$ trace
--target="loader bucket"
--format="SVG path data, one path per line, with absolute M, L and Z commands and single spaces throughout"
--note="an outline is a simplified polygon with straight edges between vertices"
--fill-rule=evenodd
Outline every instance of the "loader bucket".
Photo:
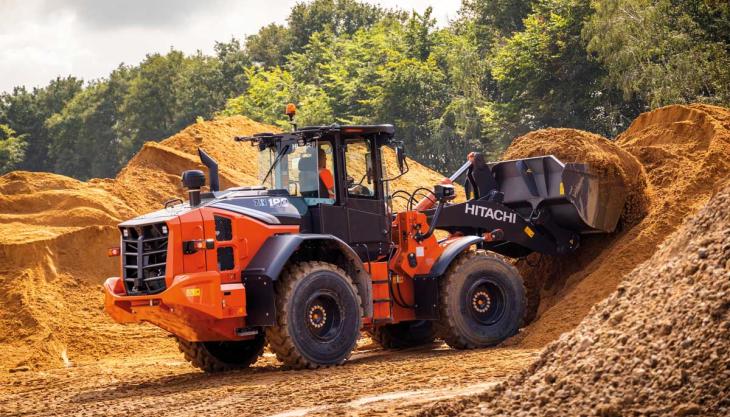
M 514 209 L 527 218 L 536 210 L 547 210 L 558 225 L 581 234 L 613 232 L 616 227 L 626 199 L 626 188 L 620 179 L 597 175 L 587 164 L 573 163 L 563 164 L 554 155 L 498 162 L 489 164 L 500 190 L 504 195 L 504 204 Z

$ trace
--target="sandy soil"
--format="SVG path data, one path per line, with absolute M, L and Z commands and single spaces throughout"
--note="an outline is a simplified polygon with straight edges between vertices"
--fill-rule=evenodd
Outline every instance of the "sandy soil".
M 360 415 L 406 415 L 430 408 L 431 402 L 459 396 L 467 398 L 519 373 L 535 362 L 545 345 L 578 326 L 594 305 L 614 293 L 626 275 L 652 257 L 659 247 L 688 217 L 702 208 L 730 172 L 730 111 L 715 106 L 670 106 L 641 116 L 615 143 L 572 130 L 553 130 L 527 135 L 511 151 L 513 155 L 532 152 L 531 140 L 543 141 L 543 153 L 571 152 L 565 143 L 594 141 L 591 155 L 607 155 L 608 166 L 618 167 L 614 173 L 643 189 L 631 201 L 637 202 L 624 218 L 624 228 L 611 235 L 585 239 L 579 252 L 563 260 L 539 259 L 537 268 L 519 265 L 524 275 L 544 273 L 539 289 L 542 300 L 535 321 L 504 347 L 475 351 L 452 351 L 441 345 L 396 352 L 379 350 L 365 340 L 346 366 L 312 371 L 287 371 L 269 353 L 250 370 L 206 376 L 186 363 L 167 334 L 151 326 L 123 326 L 112 323 L 102 312 L 99 285 L 105 276 L 115 273 L 115 265 L 101 254 L 118 238 L 114 225 L 120 220 L 155 207 L 170 196 L 181 195 L 179 171 L 199 166 L 192 151 L 200 144 L 222 163 L 222 186 L 253 181 L 246 158 L 234 157 L 227 141 L 232 135 L 267 130 L 241 117 L 196 124 L 164 142 L 146 145 L 116 179 L 81 182 L 51 174 L 13 173 L 0 177 L 0 355 L 0 415 Z M 401 188 L 438 182 L 440 175 L 411 163 L 417 169 L 402 180 Z
M 480 394 L 448 400 L 426 409 L 421 415 L 498 416 L 562 416 L 595 415 L 607 417 L 636 416 L 727 416 L 730 412 L 730 312 L 730 210 L 730 180 L 697 215 L 692 217 L 660 246 L 659 250 L 647 261 L 627 275 L 615 292 L 592 308 L 590 313 L 577 328 L 563 335 L 544 349 L 537 360 L 518 374 Z
M 102 311 L 101 283 L 108 277 L 118 274 L 118 258 L 106 257 L 107 248 L 119 245 L 117 223 L 140 214 L 161 208 L 164 202 L 171 198 L 184 196 L 179 174 L 185 169 L 203 169 L 198 160 L 197 149 L 202 148 L 219 162 L 222 187 L 257 184 L 257 148 L 233 141 L 232 137 L 275 130 L 270 126 L 260 124 L 240 116 L 196 123 L 160 143 L 148 142 L 114 179 L 95 179 L 85 182 L 55 174 L 17 171 L 0 176 L 0 350 L 0 371 L 21 367 L 37 370 L 119 356 L 122 351 L 133 351 L 144 355 L 155 352 L 176 352 L 176 348 L 161 330 L 151 327 L 125 327 L 112 322 Z M 390 186 L 413 191 L 417 186 L 437 183 L 443 176 L 411 160 L 410 171 Z M 386 147 L 383 157 L 390 173 L 397 170 L 394 152 Z M 401 208 L 405 204 L 398 199 L 396 206 Z
M 356 352 L 346 366 L 312 371 L 292 371 L 283 369 L 270 352 L 249 369 L 222 374 L 207 375 L 191 367 L 179 354 L 172 352 L 159 355 L 138 356 L 131 353 L 128 360 L 103 360 L 66 369 L 52 369 L 47 371 L 0 374 L 0 415 L 9 416 L 103 415 L 108 416 L 187 416 L 216 415 L 257 416 L 278 414 L 284 416 L 366 413 L 372 415 L 393 415 L 410 413 L 436 400 L 480 391 L 527 366 L 540 351 L 511 348 L 461 352 L 448 349 L 444 344 L 395 352 L 376 349 L 364 349 Z

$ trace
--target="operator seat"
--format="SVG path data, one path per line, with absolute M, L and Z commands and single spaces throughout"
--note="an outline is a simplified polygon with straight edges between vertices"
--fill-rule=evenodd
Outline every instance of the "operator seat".
M 309 155 L 305 155 L 300 158 L 298 163 L 300 192 L 302 197 L 313 198 L 326 198 L 329 194 L 325 185 L 319 175 L 317 163 L 317 159 L 313 156 Z
M 499 187 L 490 168 L 485 161 L 483 154 L 476 152 L 474 155 L 474 160 L 472 164 L 468 169 L 465 184 L 465 190 L 468 200 L 473 193 L 473 199 L 478 199 L 486 197 L 489 201 L 503 202 L 504 194 L 499 191 Z

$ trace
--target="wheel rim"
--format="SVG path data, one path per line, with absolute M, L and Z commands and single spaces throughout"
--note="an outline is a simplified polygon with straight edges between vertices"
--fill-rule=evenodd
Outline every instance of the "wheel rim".
M 505 309 L 505 294 L 501 287 L 487 277 L 477 279 L 470 287 L 466 293 L 465 306 L 472 318 L 480 324 L 485 325 L 490 325 L 499 321 L 503 316 Z
M 343 309 L 335 295 L 328 291 L 319 290 L 310 296 L 306 304 L 305 312 L 305 321 L 310 334 L 316 339 L 323 342 L 328 342 L 337 338 L 341 332 L 343 323 L 342 316 Z

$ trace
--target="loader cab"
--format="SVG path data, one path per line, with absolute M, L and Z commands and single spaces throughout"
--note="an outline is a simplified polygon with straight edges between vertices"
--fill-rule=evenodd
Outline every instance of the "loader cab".
M 382 146 L 392 144 L 394 131 L 393 125 L 355 126 L 331 126 L 304 127 L 288 134 L 265 134 L 257 136 L 259 149 L 259 181 L 270 190 L 286 190 L 290 200 L 297 208 L 302 216 L 301 233 L 331 234 L 348 243 L 364 261 L 378 259 L 387 255 L 390 244 L 390 215 L 386 202 L 388 198 L 383 179 L 386 175 L 381 150 Z

